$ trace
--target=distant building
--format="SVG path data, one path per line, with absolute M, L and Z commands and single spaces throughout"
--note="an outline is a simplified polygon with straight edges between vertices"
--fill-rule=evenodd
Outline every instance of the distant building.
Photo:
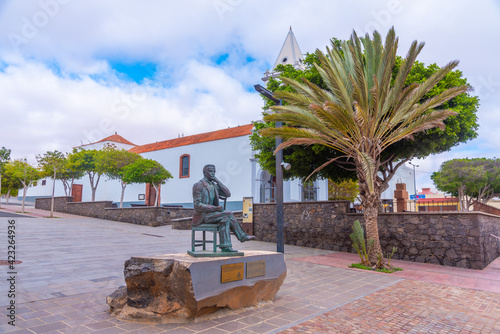
M 435 193 L 431 192 L 430 188 L 422 188 L 422 192 L 419 193 L 419 195 L 425 195 L 425 198 L 419 198 L 416 202 L 416 211 L 421 212 L 431 212 L 454 211 L 460 211 L 460 206 L 459 199 L 455 197 L 447 196 L 443 193 Z

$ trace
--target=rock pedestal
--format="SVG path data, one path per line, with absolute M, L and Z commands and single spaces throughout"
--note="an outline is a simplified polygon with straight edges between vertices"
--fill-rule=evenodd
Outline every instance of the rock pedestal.
M 126 261 L 124 271 L 126 286 L 122 287 L 106 298 L 112 313 L 121 319 L 150 322 L 189 322 L 205 315 L 226 309 L 235 310 L 246 307 L 256 306 L 261 303 L 273 300 L 286 276 L 286 267 L 283 254 L 274 252 L 254 251 L 245 251 L 245 256 L 230 258 L 195 258 L 185 254 L 173 254 L 145 257 L 133 257 Z

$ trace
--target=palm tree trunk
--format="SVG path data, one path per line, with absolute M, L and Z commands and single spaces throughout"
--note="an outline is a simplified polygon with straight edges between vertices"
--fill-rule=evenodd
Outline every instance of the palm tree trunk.
M 376 264 L 377 260 L 377 255 L 382 253 L 379 236 L 378 225 L 378 214 L 380 201 L 377 190 L 373 193 L 369 193 L 369 189 L 363 189 L 363 191 L 360 191 L 361 202 L 363 209 L 363 213 L 365 222 L 366 230 L 366 241 L 368 245 L 369 240 L 373 240 L 373 245 L 370 250 L 369 256 L 369 260 L 372 265 Z M 367 188 L 365 185 L 363 188 Z

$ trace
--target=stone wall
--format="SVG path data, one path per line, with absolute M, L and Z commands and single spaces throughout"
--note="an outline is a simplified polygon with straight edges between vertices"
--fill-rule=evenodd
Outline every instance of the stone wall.
M 166 225 L 170 224 L 172 218 L 179 218 L 188 216 L 192 216 L 193 209 L 177 207 L 173 208 L 155 207 L 112 208 L 112 201 L 80 202 L 71 202 L 73 197 L 56 197 L 54 204 L 54 211 L 96 218 L 124 222 L 141 225 L 154 226 Z M 50 210 L 51 198 L 37 198 L 35 204 L 36 209 Z
M 500 217 L 478 212 L 430 213 L 421 213 L 406 212 L 402 213 L 379 213 L 378 223 L 381 244 L 384 252 L 391 252 L 393 245 L 399 249 L 392 258 L 421 262 L 476 269 L 482 269 L 500 255 L 500 242 L 489 234 L 500 236 Z M 363 214 L 347 214 L 348 202 L 331 202 L 316 202 L 284 203 L 284 232 L 286 244 L 348 252 L 353 252 L 350 236 L 355 219 L 364 224 Z M 276 242 L 275 213 L 275 204 L 254 204 L 254 233 L 258 240 Z
M 68 196 L 64 197 L 54 197 L 54 211 L 59 212 L 66 212 L 63 210 L 66 210 L 67 202 L 72 202 L 73 198 L 74 197 Z M 44 197 L 42 198 L 36 198 L 35 201 L 35 208 L 50 211 L 51 209 L 51 197 Z

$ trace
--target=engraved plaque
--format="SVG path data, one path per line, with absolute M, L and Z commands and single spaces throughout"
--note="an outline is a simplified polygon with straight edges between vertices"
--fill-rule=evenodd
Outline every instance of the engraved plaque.
M 257 261 L 247 262 L 247 267 L 246 278 L 250 278 L 262 276 L 265 276 L 265 260 L 259 260 L 261 261 Z
M 233 264 L 222 265 L 221 268 L 221 283 L 225 283 L 233 281 L 242 280 L 244 277 L 244 263 L 235 263 Z

